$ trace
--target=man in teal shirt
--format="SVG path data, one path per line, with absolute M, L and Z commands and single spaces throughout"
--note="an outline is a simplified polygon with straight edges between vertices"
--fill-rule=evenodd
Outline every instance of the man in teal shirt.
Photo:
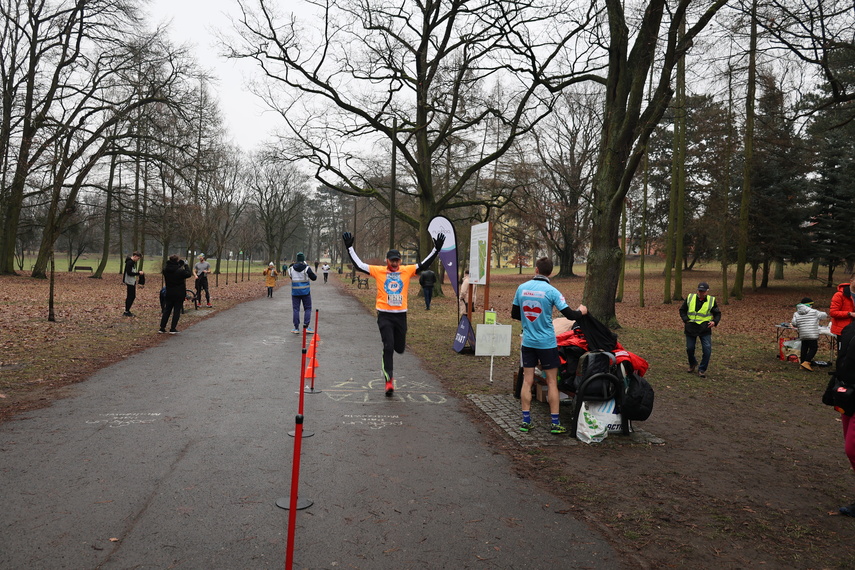
M 535 262 L 535 278 L 520 285 L 516 292 L 512 307 L 512 319 L 521 320 L 523 330 L 521 352 L 522 364 L 524 372 L 521 395 L 522 421 L 519 431 L 528 432 L 532 427 L 530 409 L 535 367 L 539 364 L 546 376 L 551 417 L 550 431 L 554 434 L 566 433 L 566 428 L 560 424 L 559 411 L 560 398 L 557 386 L 558 367 L 560 363 L 552 316 L 553 308 L 558 309 L 567 319 L 576 320 L 587 314 L 587 308 L 580 304 L 577 310 L 570 309 L 561 293 L 548 282 L 553 269 L 553 262 L 544 256 Z

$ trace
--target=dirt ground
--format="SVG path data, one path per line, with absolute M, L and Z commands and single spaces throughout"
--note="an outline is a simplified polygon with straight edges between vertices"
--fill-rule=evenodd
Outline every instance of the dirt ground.
M 827 310 L 834 290 L 807 279 L 804 268 L 788 268 L 788 279 L 756 292 L 747 287 L 744 299 L 723 305 L 721 326 L 714 331 L 713 355 L 706 379 L 687 373 L 685 342 L 678 313 L 680 302 L 662 304 L 664 282 L 658 274 L 645 280 L 646 308 L 639 307 L 638 283 L 628 278 L 623 302 L 616 306 L 622 345 L 647 359 L 651 367 L 647 377 L 657 392 L 653 416 L 635 426 L 664 440 L 664 445 L 632 444 L 617 434 L 600 444 L 522 449 L 473 406 L 473 420 L 505 452 L 516 457 L 519 475 L 533 480 L 567 499 L 575 515 L 584 517 L 603 532 L 624 555 L 627 568 L 693 567 L 698 568 L 855 568 L 855 519 L 839 516 L 836 509 L 855 500 L 855 476 L 844 453 L 839 415 L 820 401 L 832 367 L 816 366 L 814 372 L 805 372 L 796 364 L 779 360 L 775 325 L 791 320 L 795 303 L 807 295 L 816 300 L 816 308 Z M 508 394 L 518 366 L 517 358 L 496 359 L 494 387 L 460 379 L 485 376 L 483 360 L 469 368 L 463 364 L 467 357 L 445 358 L 435 342 L 419 338 L 418 326 L 409 327 L 413 346 L 450 388 L 461 393 L 483 392 Z M 515 289 L 526 276 L 498 275 L 491 280 L 490 305 L 497 308 L 500 323 L 510 324 L 510 307 Z M 585 281 L 581 277 L 552 280 L 574 307 L 579 303 Z M 720 280 L 716 269 L 684 274 L 684 293 L 692 292 L 700 280 L 709 281 L 716 296 Z M 832 359 L 829 341 L 821 341 L 816 361 Z M 441 333 L 430 329 L 424 336 L 436 336 Z
M 662 304 L 662 280 L 651 276 L 645 281 L 647 307 L 639 308 L 637 279 L 628 278 L 624 301 L 618 305 L 621 343 L 651 362 L 648 379 L 656 390 L 655 410 L 648 421 L 635 424 L 665 441 L 663 445 L 633 444 L 615 435 L 600 444 L 522 448 L 472 405 L 472 426 L 486 434 L 497 451 L 514 456 L 519 475 L 547 487 L 570 503 L 573 516 L 581 516 L 605 535 L 622 554 L 626 568 L 698 567 L 703 568 L 855 568 L 855 519 L 836 515 L 837 508 L 855 500 L 855 477 L 843 452 L 839 415 L 819 402 L 830 367 L 804 373 L 797 365 L 778 360 L 774 325 L 789 320 L 799 298 L 811 295 L 820 310 L 827 309 L 833 290 L 806 279 L 803 272 L 788 269 L 788 279 L 722 306 L 723 320 L 714 334 L 713 357 L 706 380 L 686 373 L 684 341 L 677 311 L 680 303 Z M 150 322 L 156 320 L 157 304 L 141 294 L 135 320 L 104 317 L 121 313 L 123 294 L 112 280 L 89 280 L 81 275 L 58 274 L 58 324 L 45 324 L 47 283 L 23 277 L 0 277 L 0 422 L 63 395 L 62 386 L 84 379 L 91 371 L 159 341 Z M 515 358 L 496 359 L 493 386 L 484 383 L 485 359 L 450 352 L 457 307 L 453 298 L 439 297 L 429 312 L 418 311 L 412 298 L 409 345 L 453 392 L 511 394 L 511 379 L 518 365 Z M 490 293 L 491 304 L 499 310 L 499 322 L 510 323 L 509 310 L 515 286 L 531 275 L 494 275 Z M 222 308 L 263 294 L 260 279 L 213 290 L 215 308 Z M 583 278 L 554 279 L 573 307 L 580 302 Z M 713 268 L 709 272 L 693 271 L 685 275 L 686 293 L 700 280 L 709 281 L 715 296 L 718 278 Z M 374 295 L 334 276 L 332 281 L 369 304 Z M 202 311 L 184 316 L 179 330 L 212 313 Z M 817 359 L 830 359 L 828 347 L 822 344 Z

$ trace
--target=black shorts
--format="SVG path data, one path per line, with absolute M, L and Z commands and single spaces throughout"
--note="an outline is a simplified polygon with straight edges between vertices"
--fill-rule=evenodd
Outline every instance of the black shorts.
M 557 347 L 546 349 L 541 349 L 521 346 L 521 359 L 523 368 L 533 368 L 540 364 L 540 370 L 547 370 L 559 367 L 560 361 L 559 355 Z

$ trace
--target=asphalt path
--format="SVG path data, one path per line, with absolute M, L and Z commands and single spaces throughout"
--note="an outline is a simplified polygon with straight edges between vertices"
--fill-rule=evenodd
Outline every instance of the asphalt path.
M 277 499 L 288 504 L 294 467 L 295 428 L 299 399 L 302 335 L 292 335 L 290 295 L 284 287 L 268 300 L 260 282 L 259 298 L 200 322 L 156 346 L 103 369 L 73 389 L 73 396 L 0 425 L 0 468 L 2 491 L 0 514 L 0 569 L 106 568 L 283 568 L 286 558 L 289 511 L 276 506 Z M 446 392 L 411 353 L 395 356 L 397 389 L 393 398 L 385 398 L 380 372 L 381 348 L 375 317 L 353 299 L 320 280 L 312 285 L 313 304 L 319 311 L 318 365 L 315 391 L 304 394 L 304 435 L 301 439 L 298 497 L 312 506 L 296 511 L 293 559 L 295 568 L 619 568 L 619 559 L 602 537 L 574 518 L 565 503 L 515 474 L 508 458 L 492 448 L 458 400 Z M 409 327 L 418 327 L 418 308 L 411 307 Z M 451 346 L 454 325 L 445 341 Z

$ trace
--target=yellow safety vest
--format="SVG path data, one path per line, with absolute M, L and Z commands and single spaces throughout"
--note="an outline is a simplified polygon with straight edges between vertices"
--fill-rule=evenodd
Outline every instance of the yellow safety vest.
M 699 310 L 695 310 L 697 294 L 693 293 L 688 295 L 687 300 L 688 310 L 687 315 L 690 322 L 697 323 L 703 323 L 711 321 L 712 319 L 711 309 L 714 303 L 715 299 L 713 296 L 708 295 Z

